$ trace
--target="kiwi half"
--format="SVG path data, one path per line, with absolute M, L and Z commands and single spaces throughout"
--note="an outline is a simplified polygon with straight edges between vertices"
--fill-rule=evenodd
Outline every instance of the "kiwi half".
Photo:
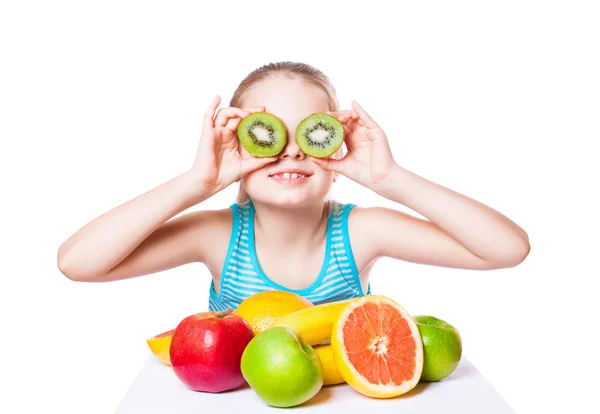
M 305 154 L 315 157 L 322 158 L 326 157 L 336 152 L 341 145 L 344 139 L 344 130 L 343 126 L 339 120 L 332 116 L 324 113 L 315 113 L 301 121 L 296 130 L 296 140 L 299 146 Z
M 255 157 L 271 157 L 276 155 L 282 151 L 287 142 L 287 131 L 285 126 L 281 120 L 274 115 L 264 112 L 256 112 L 250 114 L 241 121 L 237 129 L 237 133 L 241 143 L 246 150 Z

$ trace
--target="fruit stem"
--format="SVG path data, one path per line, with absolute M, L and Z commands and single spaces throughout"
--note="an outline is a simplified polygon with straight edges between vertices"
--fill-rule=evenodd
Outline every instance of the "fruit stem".
M 223 318 L 227 316 L 232 314 L 234 310 L 233 308 L 229 308 L 225 310 L 217 313 L 215 316 L 215 317 L 219 318 Z

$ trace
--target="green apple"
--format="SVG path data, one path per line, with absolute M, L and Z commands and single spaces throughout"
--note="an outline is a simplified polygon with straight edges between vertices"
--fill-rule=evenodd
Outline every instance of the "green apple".
M 424 364 L 420 381 L 438 381 L 447 377 L 455 370 L 458 365 L 461 358 L 462 350 L 462 343 L 459 331 L 453 326 L 442 320 L 432 316 L 419 315 L 413 317 L 419 330 L 423 344 L 424 358 Z
M 262 332 L 253 338 L 245 349 L 241 359 L 241 371 L 243 376 L 255 392 L 269 405 L 277 407 L 291 407 L 304 403 L 317 394 L 323 385 L 324 377 L 323 369 L 319 357 L 312 347 L 305 342 L 290 329 L 282 327 L 273 327 Z

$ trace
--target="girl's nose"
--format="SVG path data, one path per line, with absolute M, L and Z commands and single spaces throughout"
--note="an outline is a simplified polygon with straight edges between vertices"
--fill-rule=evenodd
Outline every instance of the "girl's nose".
M 306 158 L 306 154 L 301 150 L 296 141 L 295 136 L 295 130 L 293 135 L 288 132 L 288 139 L 286 144 L 279 156 L 280 159 L 284 159 L 288 158 L 289 159 L 302 160 Z

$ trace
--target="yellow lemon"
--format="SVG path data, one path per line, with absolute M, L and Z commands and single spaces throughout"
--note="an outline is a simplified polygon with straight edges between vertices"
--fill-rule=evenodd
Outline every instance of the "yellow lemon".
M 254 294 L 243 301 L 234 313 L 243 318 L 252 328 L 255 335 L 265 330 L 274 322 L 284 316 L 299 310 L 314 306 L 310 301 L 299 295 L 291 292 L 273 290 Z

